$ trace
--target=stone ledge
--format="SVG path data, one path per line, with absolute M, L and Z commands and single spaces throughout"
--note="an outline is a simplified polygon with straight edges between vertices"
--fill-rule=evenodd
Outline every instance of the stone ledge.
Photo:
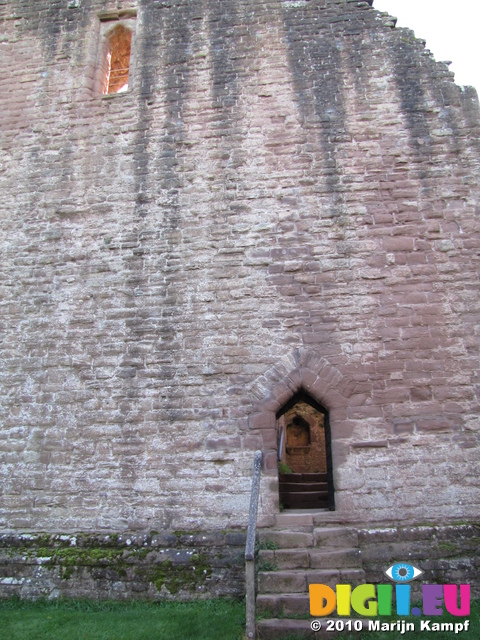
M 478 554 L 480 542 L 480 522 L 439 525 L 381 526 L 370 529 L 364 528 L 358 530 L 359 544 L 362 556 L 362 566 L 365 571 L 367 582 L 383 582 L 384 572 L 392 562 L 408 562 L 425 571 L 422 581 L 434 583 L 467 583 L 471 585 L 472 593 L 477 596 L 480 594 L 480 581 L 479 577 L 480 561 Z M 414 593 L 420 583 L 412 583 Z
M 197 598 L 244 595 L 244 555 L 246 535 L 244 531 L 153 532 L 149 534 L 49 534 L 0 534 L 0 597 L 18 596 L 25 598 L 84 597 L 102 599 L 114 599 L 185 600 Z

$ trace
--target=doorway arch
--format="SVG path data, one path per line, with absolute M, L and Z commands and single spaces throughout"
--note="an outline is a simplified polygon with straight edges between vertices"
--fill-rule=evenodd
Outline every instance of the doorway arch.
M 248 449 L 262 449 L 263 457 L 262 468 L 264 476 L 276 481 L 264 484 L 262 496 L 267 521 L 273 524 L 279 506 L 278 469 L 278 459 L 279 443 L 277 417 L 298 393 L 305 393 L 328 413 L 328 432 L 330 456 L 328 466 L 328 485 L 330 497 L 329 509 L 344 511 L 345 505 L 345 492 L 339 491 L 337 484 L 337 472 L 349 461 L 349 448 L 343 445 L 352 438 L 356 422 L 348 417 L 348 409 L 355 397 L 354 405 L 363 404 L 371 391 L 371 382 L 357 382 L 322 356 L 309 349 L 299 348 L 287 353 L 279 360 L 267 369 L 252 382 L 246 401 L 251 407 L 248 419 Z
M 288 509 L 302 508 L 335 510 L 330 422 L 328 410 L 301 389 L 276 412 L 276 423 L 278 447 L 279 475 L 279 501 L 283 508 Z

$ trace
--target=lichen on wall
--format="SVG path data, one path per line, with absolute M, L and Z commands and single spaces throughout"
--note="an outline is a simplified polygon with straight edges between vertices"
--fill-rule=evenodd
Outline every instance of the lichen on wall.
M 222 595 L 241 596 L 244 590 L 243 553 L 246 535 L 242 532 L 186 532 L 176 531 L 139 535 L 127 533 L 91 536 L 84 534 L 0 535 L 0 555 L 1 563 L 0 588 L 1 598 L 16 595 L 27 598 L 71 596 L 104 599 L 119 599 L 140 598 L 154 600 L 204 598 Z

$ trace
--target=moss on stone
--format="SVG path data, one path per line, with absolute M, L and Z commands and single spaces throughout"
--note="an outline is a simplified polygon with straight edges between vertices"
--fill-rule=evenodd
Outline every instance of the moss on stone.
M 201 530 L 187 530 L 189 531 L 183 530 L 176 530 L 178 531 L 174 531 L 171 533 L 179 539 L 183 536 L 191 536 L 203 534 Z
M 96 566 L 100 564 L 107 565 L 113 569 L 121 576 L 126 575 L 125 563 L 123 557 L 123 550 L 116 549 L 94 548 L 63 548 L 59 549 L 54 549 L 49 562 L 44 565 L 52 567 L 59 566 L 60 576 L 63 579 L 69 579 L 77 567 L 84 566 Z
M 446 551 L 447 552 L 452 553 L 458 550 L 458 545 L 454 544 L 455 543 L 444 542 L 440 542 L 438 546 L 442 551 Z
M 133 555 L 135 557 L 141 560 L 144 560 L 147 556 L 148 554 L 152 552 L 152 549 L 147 547 L 143 547 L 143 548 L 136 550 L 134 550 Z M 128 553 L 128 557 L 132 557 L 132 553 Z
M 207 579 L 212 574 L 212 569 L 208 562 L 205 554 L 192 554 L 189 565 L 179 565 L 173 564 L 171 560 L 165 560 L 159 564 L 147 574 L 147 578 L 157 589 L 160 592 L 164 586 L 171 595 L 176 595 L 179 591 L 184 590 L 195 591 L 196 587 L 205 583 Z
M 129 550 L 107 547 L 84 547 L 80 548 L 76 547 L 70 547 L 52 548 L 40 547 L 35 549 L 29 548 L 18 549 L 17 552 L 25 555 L 30 558 L 48 558 L 47 562 L 43 563 L 43 566 L 48 569 L 59 567 L 61 579 L 66 579 L 70 578 L 76 568 L 82 566 L 108 566 L 122 576 L 126 576 L 126 568 L 132 558 L 143 560 L 152 550 L 148 548 L 134 549 Z

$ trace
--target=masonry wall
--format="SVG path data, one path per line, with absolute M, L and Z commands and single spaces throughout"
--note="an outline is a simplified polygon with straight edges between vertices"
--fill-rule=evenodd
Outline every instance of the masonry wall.
M 0 534 L 0 591 L 2 597 L 15 595 L 25 598 L 83 597 L 101 599 L 148 599 L 153 600 L 202 598 L 220 596 L 241 597 L 244 593 L 244 559 L 245 533 L 229 531 L 193 532 L 152 532 L 142 534 L 90 535 Z M 422 582 L 433 584 L 470 584 L 472 599 L 480 594 L 478 545 L 480 529 L 478 525 L 456 524 L 439 526 L 397 526 L 366 528 L 358 530 L 361 565 L 365 572 L 365 582 L 377 584 L 386 582 L 385 572 L 392 564 L 406 560 L 424 572 L 423 579 L 412 582 L 412 601 L 420 597 Z
M 260 522 L 267 525 L 278 508 L 275 413 L 301 388 L 330 412 L 336 509 L 361 523 L 382 520 L 422 521 L 474 518 L 479 508 L 478 416 L 479 112 L 476 91 L 457 87 L 447 67 L 433 60 L 423 43 L 365 2 L 338 0 L 283 1 L 277 0 L 117 0 L 9 0 L 0 2 L 2 74 L 0 97 L 1 332 L 0 529 L 56 533 L 245 528 L 255 448 L 265 453 Z M 96 90 L 102 27 L 98 14 L 119 16 L 126 10 L 137 11 L 128 93 L 103 97 Z
M 134 534 L 90 535 L 83 533 L 74 535 L 22 534 L 18 535 L 4 534 L 0 536 L 0 597 L 49 598 L 65 597 L 125 600 L 130 599 L 159 600 L 185 600 L 218 597 L 240 597 L 244 595 L 244 552 L 246 535 L 242 532 L 215 531 L 198 533 L 184 532 L 153 532 Z
M 392 559 L 403 563 L 407 559 L 423 572 L 422 582 L 433 584 L 470 584 L 472 598 L 478 598 L 480 592 L 478 548 L 480 530 L 478 525 L 457 524 L 452 525 L 424 526 L 398 526 L 359 530 L 359 542 L 362 559 L 362 566 L 366 572 L 365 583 L 380 583 L 385 581 L 385 571 Z M 421 582 L 412 582 L 412 599 L 421 598 Z

